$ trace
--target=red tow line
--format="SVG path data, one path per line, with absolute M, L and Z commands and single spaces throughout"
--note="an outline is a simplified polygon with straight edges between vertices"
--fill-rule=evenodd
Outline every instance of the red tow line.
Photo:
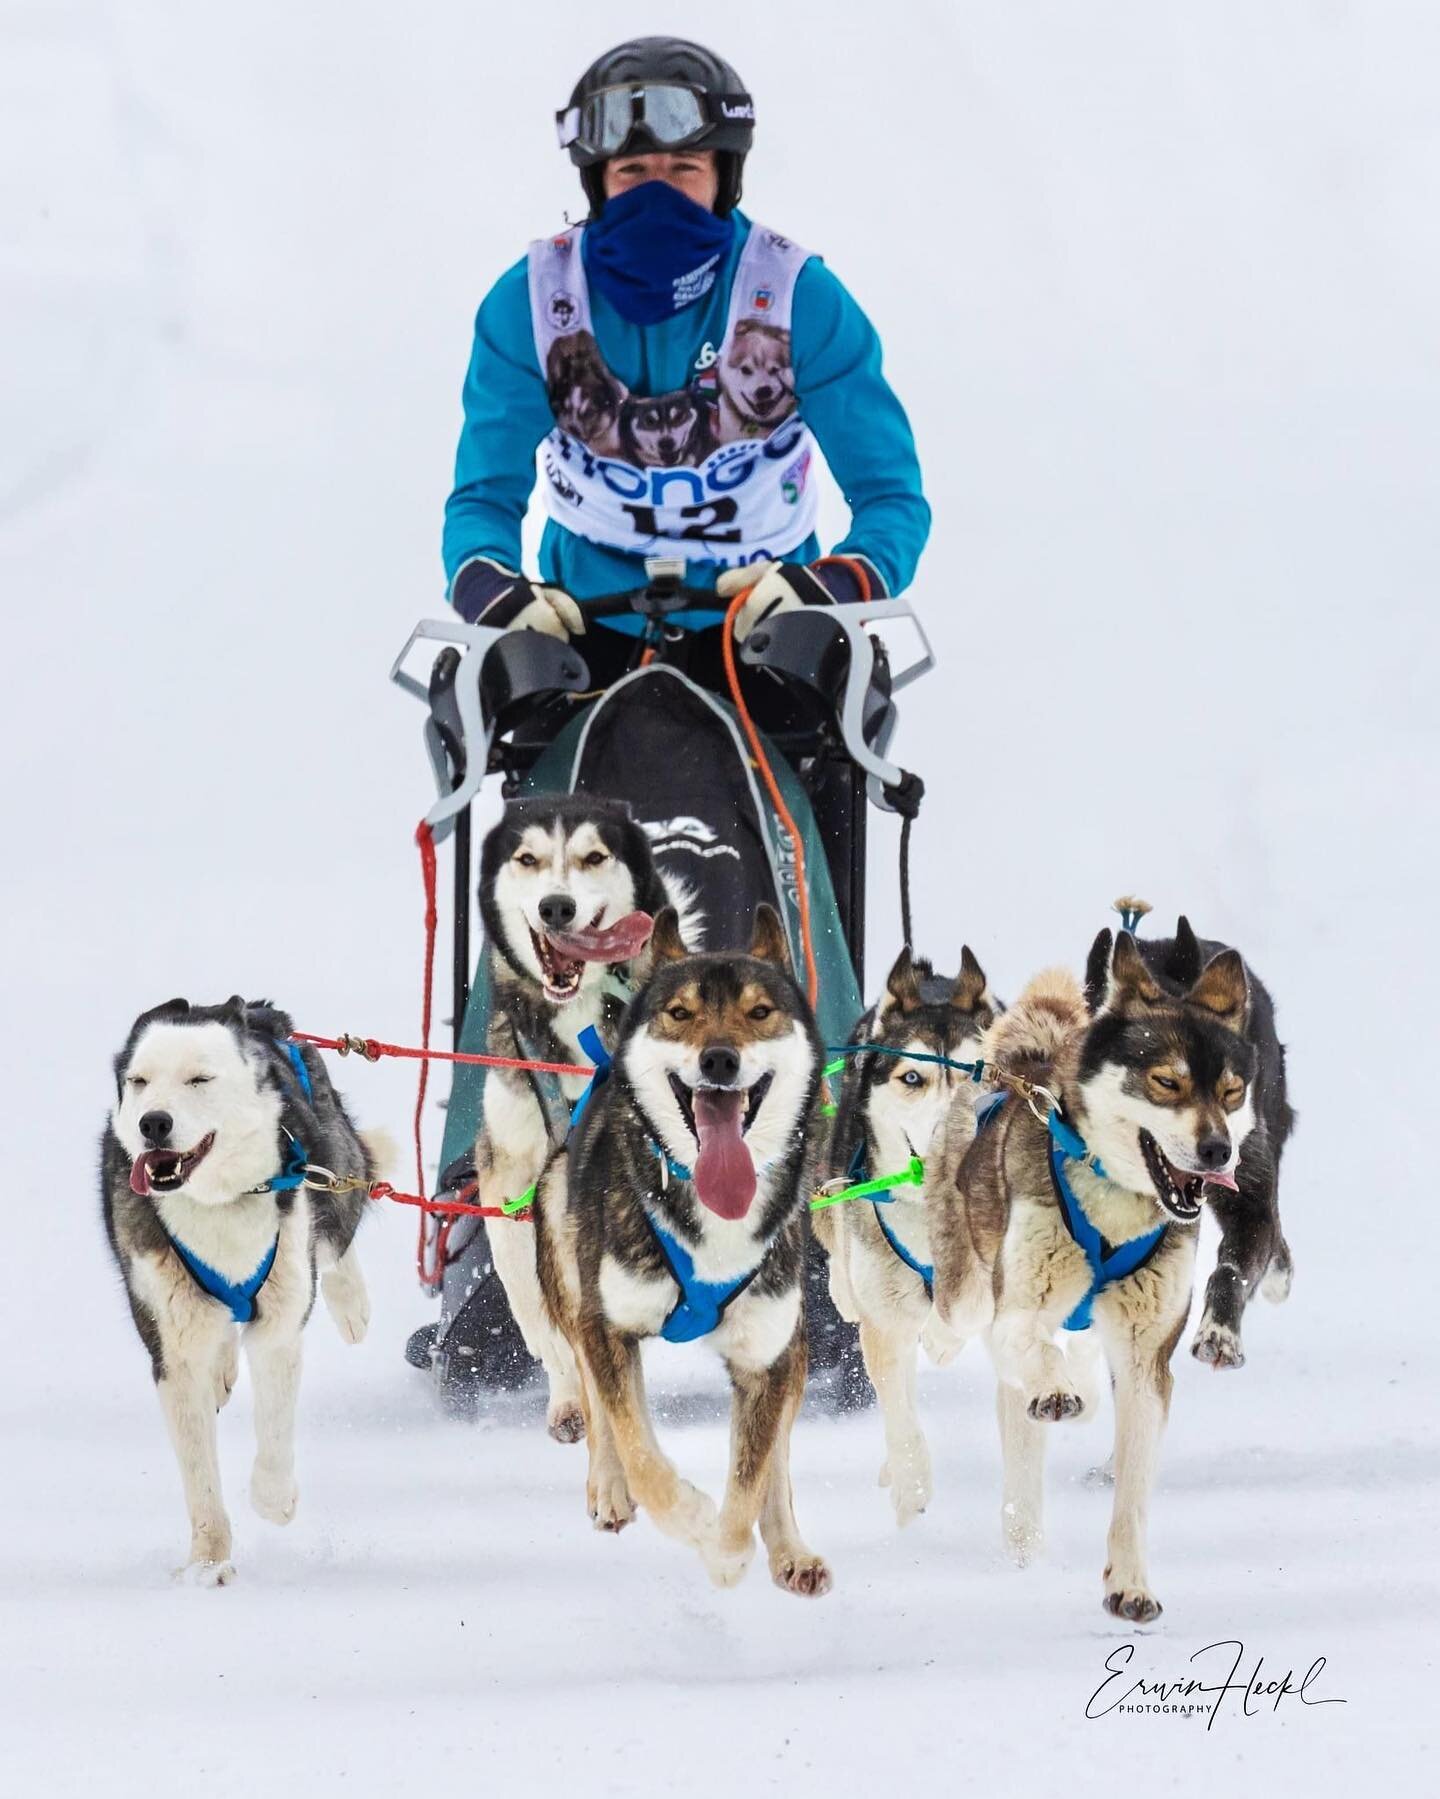
M 547 1062 L 431 1049 L 433 979 L 437 925 L 437 870 L 434 837 L 428 822 L 421 820 L 414 837 L 420 854 L 425 900 L 425 944 L 420 1047 L 403 1046 L 349 1034 L 337 1038 L 293 1031 L 293 1040 L 344 1055 L 353 1052 L 372 1062 L 387 1057 L 420 1061 L 413 1124 L 417 1193 L 404 1193 L 382 1180 L 369 1185 L 369 1197 L 412 1206 L 421 1212 L 417 1243 L 417 1272 L 423 1285 L 438 1287 L 446 1263 L 449 1233 L 457 1216 L 529 1219 L 529 1212 L 506 1212 L 500 1207 L 475 1204 L 462 1199 L 444 1200 L 426 1198 L 423 1143 L 423 1116 L 431 1060 L 589 1078 L 596 1071 L 588 1065 Z M 426 1264 L 427 1219 L 438 1218 L 433 1260 Z M 478 1183 L 470 1183 L 461 1193 L 478 1192 Z

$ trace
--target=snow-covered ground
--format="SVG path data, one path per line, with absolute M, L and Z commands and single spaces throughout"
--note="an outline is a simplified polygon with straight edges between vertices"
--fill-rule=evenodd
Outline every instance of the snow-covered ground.
M 475 4 L 257 0 L 224 12 L 147 0 L 4 0 L 0 20 L 0 570 L 9 653 L 4 709 L 6 1249 L 0 1310 L 0 1787 L 18 1794 L 449 1792 L 867 1791 L 904 1781 L 1010 1792 L 1419 1785 L 1433 1734 L 1437 1474 L 1431 1199 L 1435 710 L 1440 273 L 1440 20 L 1426 3 L 818 5 L 551 4 L 508 17 Z M 416 719 L 383 672 L 414 616 L 440 606 L 436 547 L 473 306 L 493 274 L 578 200 L 549 124 L 577 69 L 609 40 L 678 22 L 724 47 L 754 87 L 762 117 L 748 204 L 826 254 L 880 323 L 920 440 L 938 523 L 918 588 L 944 667 L 912 700 L 897 749 L 931 784 L 917 843 L 920 935 L 943 961 L 969 939 L 1002 989 L 1084 946 L 1123 889 L 1243 944 L 1278 996 L 1301 1118 L 1282 1195 L 1299 1277 L 1289 1306 L 1251 1311 L 1247 1369 L 1215 1378 L 1183 1356 L 1152 1526 L 1162 1625 L 1138 1639 L 1135 1671 L 1180 1679 L 1193 1652 L 1233 1637 L 1271 1673 L 1328 1661 L 1311 1694 L 1348 1702 L 1216 1721 L 1084 1712 L 1125 1632 L 1098 1607 L 1107 1494 L 1085 1482 L 1106 1426 L 1056 1433 L 1048 1562 L 1019 1576 L 1000 1561 L 990 1377 L 978 1355 L 922 1382 L 939 1486 L 930 1514 L 901 1537 L 876 1482 L 877 1423 L 804 1419 L 795 1442 L 801 1522 L 836 1564 L 835 1594 L 809 1607 L 751 1579 L 724 1595 L 643 1520 L 619 1541 L 595 1539 L 582 1517 L 581 1458 L 509 1412 L 471 1429 L 441 1420 L 398 1351 L 425 1307 L 412 1286 L 409 1215 L 376 1217 L 364 1248 L 376 1313 L 368 1342 L 346 1351 L 317 1316 L 301 1404 L 301 1515 L 281 1534 L 245 1510 L 248 1390 L 221 1420 L 241 1579 L 222 1593 L 169 1586 L 185 1537 L 176 1475 L 100 1231 L 92 1165 L 113 1052 L 135 1011 L 170 994 L 273 993 L 310 1028 L 412 1037 L 418 1008 L 418 890 L 408 835 L 428 790 Z M 725 1432 L 701 1357 L 654 1362 L 679 1461 L 716 1488 Z M 342 1082 L 362 1120 L 404 1130 L 407 1075 L 347 1065 Z M 894 949 L 891 834 L 879 826 L 872 956 Z

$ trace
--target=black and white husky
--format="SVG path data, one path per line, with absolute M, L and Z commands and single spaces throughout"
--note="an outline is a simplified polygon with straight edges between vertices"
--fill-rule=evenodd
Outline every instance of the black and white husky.
M 512 800 L 482 847 L 479 893 L 489 957 L 490 1007 L 486 1052 L 495 1056 L 569 1064 L 592 1063 L 581 1036 L 593 1027 L 606 1047 L 613 1043 L 634 983 L 643 975 L 652 919 L 668 899 L 645 833 L 624 804 L 578 793 Z M 586 1088 L 586 1077 L 547 1076 L 494 1068 L 487 1073 L 476 1157 L 479 1203 L 496 1207 L 523 1194 L 536 1182 L 548 1157 L 568 1134 L 570 1108 Z M 574 1442 L 584 1435 L 578 1377 L 568 1345 L 546 1316 L 536 1276 L 533 1228 L 528 1220 L 492 1219 L 488 1235 L 493 1260 L 526 1346 L 543 1364 L 549 1381 L 548 1428 L 558 1441 Z
M 946 1063 L 973 1060 L 999 1009 L 979 962 L 965 945 L 957 978 L 936 977 L 931 965 L 903 949 L 892 969 L 880 1005 L 857 1025 L 853 1040 L 875 1043 L 877 1050 L 851 1060 L 843 1081 L 829 1155 L 830 1190 L 909 1171 L 918 1157 L 924 1177 L 917 1183 L 900 1183 L 878 1195 L 821 1207 L 815 1214 L 816 1234 L 829 1253 L 831 1294 L 842 1317 L 859 1324 L 861 1349 L 881 1410 L 887 1449 L 880 1476 L 902 1527 L 926 1509 L 932 1490 L 931 1458 L 914 1403 L 917 1344 L 936 1362 L 950 1361 L 960 1343 L 939 1327 L 932 1308 L 933 1266 L 928 1216 L 939 1180 L 932 1142 L 970 1076 Z
M 1264 984 L 1247 964 L 1249 1001 L 1242 1030 L 1256 1057 L 1253 1099 L 1255 1122 L 1244 1143 L 1232 1186 L 1213 1189 L 1208 1201 L 1222 1232 L 1216 1266 L 1208 1280 L 1203 1312 L 1190 1347 L 1194 1357 L 1218 1370 L 1239 1368 L 1246 1362 L 1240 1330 L 1245 1307 L 1258 1290 L 1273 1304 L 1289 1298 L 1294 1268 L 1279 1216 L 1278 1187 L 1281 1156 L 1296 1120 L 1288 1101 L 1284 1050 L 1278 1035 L 1273 1002 Z M 1183 914 L 1171 939 L 1136 938 L 1136 946 L 1150 976 L 1171 996 L 1182 995 L 1197 980 L 1204 966 L 1228 946 L 1214 940 L 1200 940 Z M 1097 935 L 1087 965 L 1087 995 L 1093 1009 L 1102 1002 L 1113 944 L 1108 928 Z
M 132 1316 L 147 1351 L 183 1482 L 192 1531 L 186 1576 L 196 1584 L 219 1585 L 232 1580 L 231 1528 L 221 1495 L 215 1419 L 237 1379 L 239 1343 L 243 1341 L 253 1380 L 257 1448 L 250 1486 L 251 1504 L 263 1518 L 285 1525 L 295 1513 L 294 1424 L 303 1328 L 312 1309 L 317 1280 L 341 1336 L 355 1344 L 365 1335 L 370 1306 L 352 1243 L 367 1201 L 362 1191 L 336 1196 L 304 1187 L 307 1165 L 370 1180 L 373 1156 L 352 1125 L 316 1054 L 289 1043 L 291 1020 L 279 1010 L 235 997 L 220 1006 L 198 1007 L 178 998 L 139 1016 L 115 1065 L 116 1099 L 101 1150 L 102 1202 L 107 1234 L 126 1287 Z
M 809 1138 L 822 1056 L 811 1011 L 790 975 L 784 936 L 776 913 L 761 905 L 749 952 L 687 953 L 672 909 L 655 920 L 652 977 L 626 1014 L 609 1079 L 599 1088 L 568 1148 L 546 1167 L 535 1206 L 540 1276 L 549 1313 L 578 1358 L 589 1453 L 587 1507 L 598 1529 L 619 1531 L 642 1505 L 663 1531 L 698 1550 L 717 1585 L 734 1585 L 750 1565 L 757 1521 L 776 1584 L 802 1596 L 828 1591 L 830 1569 L 800 1538 L 791 1495 L 788 1441 L 806 1378 L 802 1275 L 808 1238 Z M 676 1342 L 707 1338 L 726 1363 L 734 1389 L 730 1475 L 722 1509 L 680 1476 L 657 1443 L 643 1388 L 639 1343 L 657 1335 Z

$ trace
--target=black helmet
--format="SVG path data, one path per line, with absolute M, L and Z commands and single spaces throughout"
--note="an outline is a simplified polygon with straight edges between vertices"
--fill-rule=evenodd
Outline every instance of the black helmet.
M 596 59 L 577 83 L 568 106 L 556 115 L 561 145 L 580 169 L 582 183 L 594 215 L 604 206 L 602 163 L 620 154 L 695 147 L 716 151 L 720 185 L 714 211 L 728 216 L 740 198 L 743 161 L 753 139 L 754 105 L 734 69 L 715 53 L 691 41 L 665 35 L 630 40 Z

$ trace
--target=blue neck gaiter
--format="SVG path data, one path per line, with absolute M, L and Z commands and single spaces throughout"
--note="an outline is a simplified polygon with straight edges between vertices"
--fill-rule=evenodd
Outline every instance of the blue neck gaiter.
M 667 183 L 658 180 L 645 183 L 607 200 L 599 219 L 587 225 L 583 238 L 583 257 L 588 278 L 626 320 L 641 325 L 659 323 L 690 306 L 711 290 L 734 234 L 733 219 L 717 217 Z

